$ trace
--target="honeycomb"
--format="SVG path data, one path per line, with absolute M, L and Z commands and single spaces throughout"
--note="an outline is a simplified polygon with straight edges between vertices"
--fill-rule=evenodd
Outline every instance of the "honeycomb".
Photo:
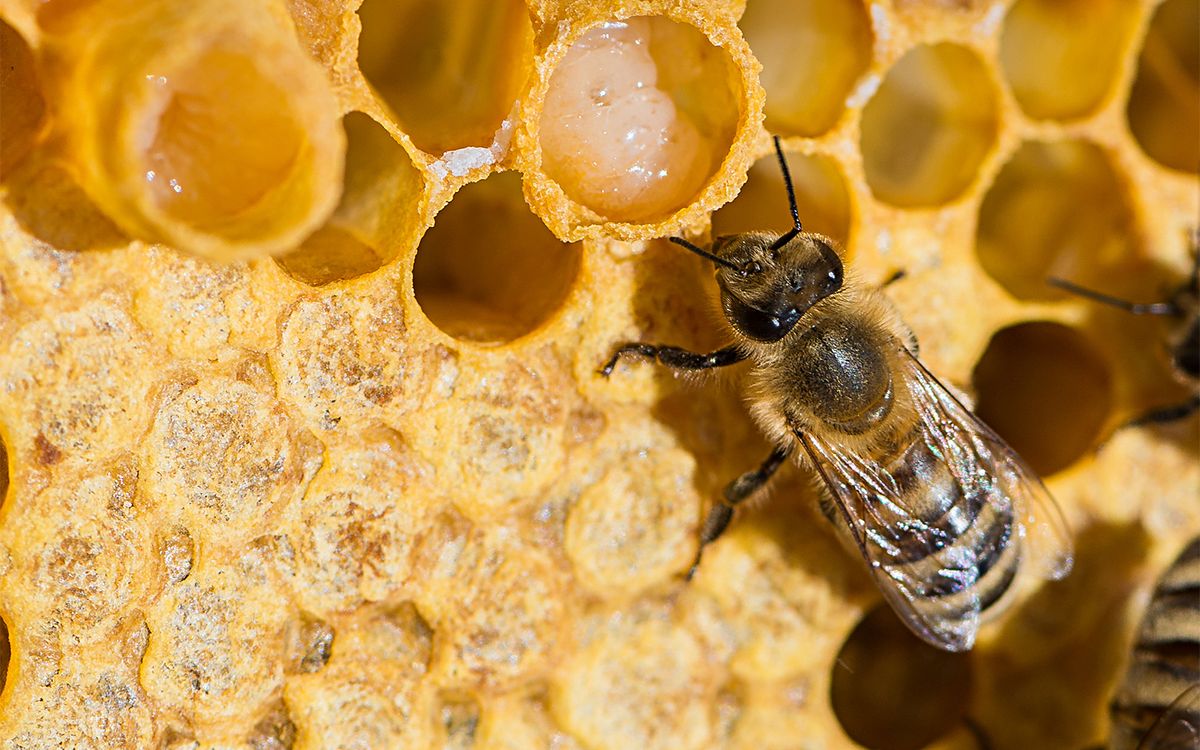
M 48 748 L 835 749 L 1083 748 L 1106 740 L 1108 704 L 1154 578 L 1200 526 L 1197 419 L 1131 429 L 1129 419 L 1189 395 L 1170 370 L 1165 321 L 1131 316 L 1048 287 L 1049 274 L 1134 300 L 1162 300 L 1185 276 L 1200 200 L 1198 0 L 526 0 L 260 0 L 2 0 L 0 20 L 0 749 Z M 685 583 L 705 510 L 724 484 L 770 452 L 747 415 L 737 375 L 681 379 L 645 363 L 622 364 L 607 382 L 594 371 L 622 340 L 650 340 L 706 351 L 727 343 L 714 310 L 711 267 L 663 240 L 789 226 L 769 133 L 783 136 L 805 226 L 837 239 L 864 284 L 907 271 L 887 292 L 918 336 L 929 369 L 973 396 L 980 412 L 1044 475 L 1073 529 L 1077 566 L 988 625 L 971 654 L 933 652 L 910 636 L 883 606 L 861 562 L 834 542 L 807 470 L 786 466 L 765 501 L 745 510 Z

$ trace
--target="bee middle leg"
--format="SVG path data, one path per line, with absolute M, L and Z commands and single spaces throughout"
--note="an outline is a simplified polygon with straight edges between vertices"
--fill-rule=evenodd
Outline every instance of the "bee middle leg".
M 713 506 L 707 516 L 701 531 L 699 548 L 694 561 L 687 575 L 688 581 L 693 577 L 699 564 L 704 548 L 719 538 L 726 529 L 732 519 L 734 507 L 752 495 L 766 483 L 791 453 L 792 447 L 776 447 L 767 458 L 757 469 L 744 473 L 727 485 L 723 492 L 723 499 Z
M 675 346 L 657 345 L 634 342 L 621 345 L 608 361 L 598 372 L 605 377 L 609 376 L 622 356 L 629 355 L 637 355 L 655 360 L 659 363 L 675 369 L 692 370 L 701 370 L 727 366 L 743 361 L 746 357 L 745 353 L 733 345 L 708 353 L 696 353 Z

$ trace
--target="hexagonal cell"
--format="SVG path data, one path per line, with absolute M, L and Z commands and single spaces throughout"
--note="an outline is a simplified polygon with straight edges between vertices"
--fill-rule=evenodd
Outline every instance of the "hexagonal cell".
M 1145 38 L 1139 59 L 1137 76 L 1131 89 L 1127 112 L 1130 128 L 1139 144 L 1150 157 L 1171 169 L 1200 173 L 1200 39 L 1195 32 L 1200 26 L 1200 0 L 1166 0 L 1155 11 Z
M 432 155 L 467 146 L 489 146 L 511 110 L 533 64 L 533 33 L 528 11 L 520 0 L 467 0 L 450 4 L 434 0 L 365 0 L 358 12 L 362 27 L 359 39 L 358 64 L 363 74 L 391 109 L 415 145 Z
M 1138 21 L 1141 4 L 1133 0 L 1019 0 L 1009 9 L 1000 39 L 999 58 L 1016 100 L 1027 114 L 1034 118 L 1065 119 L 1087 116 L 1101 105 L 1117 81 L 1120 65 Z
M 1027 142 L 1018 149 L 1000 171 L 982 201 L 976 232 L 976 254 L 984 270 L 1018 299 L 1035 300 L 1063 299 L 1063 292 L 1045 283 L 1048 276 L 1064 277 L 1084 286 L 1104 286 L 1100 279 L 1137 255 L 1133 213 L 1127 203 L 1127 189 L 1112 167 L 1104 150 L 1086 141 L 1061 141 L 1057 142 Z
M 784 135 L 817 136 L 833 126 L 843 111 L 852 88 L 871 62 L 873 41 L 870 20 L 861 0 L 749 0 L 739 24 L 751 48 L 763 66 L 760 80 L 766 92 L 766 126 L 772 132 Z
M 445 333 L 460 339 L 485 343 L 503 343 L 527 334 L 549 319 L 561 305 L 579 270 L 579 249 L 560 242 L 529 209 L 522 196 L 520 178 L 516 173 L 501 173 L 462 188 L 436 218 L 434 226 L 422 237 L 412 272 L 416 299 L 426 316 Z
M 953 200 L 969 187 L 996 139 L 998 124 L 997 92 L 988 72 L 973 50 L 951 43 L 917 46 L 895 64 L 861 114 L 861 149 L 867 183 L 877 198 L 899 207 L 931 207 Z
M 660 17 L 642 17 L 604 23 L 585 32 L 569 49 L 551 77 L 541 117 L 542 167 L 572 200 L 616 221 L 646 221 L 662 218 L 688 205 L 719 168 L 731 145 L 739 116 L 736 76 L 728 53 L 714 46 L 697 28 Z
M 25 40 L 8 24 L 0 19 L 0 59 L 4 60 L 0 68 L 0 88 L 4 93 L 5 105 L 0 108 L 0 178 L 8 173 L 31 149 L 40 130 L 45 115 L 45 105 L 33 55 Z
M 1049 475 L 1068 467 L 1096 445 L 1112 410 L 1114 397 L 1113 378 L 1108 362 L 1085 336 L 1074 329 L 1054 322 L 1036 321 L 1003 328 L 993 336 L 973 372 L 973 384 L 977 394 L 976 413 L 999 434 L 1041 475 Z
M 295 250 L 275 259 L 290 276 L 311 286 L 354 278 L 372 272 L 393 259 L 400 249 L 398 244 L 419 217 L 423 185 L 421 174 L 402 147 L 394 141 L 384 128 L 362 112 L 351 112 L 343 120 L 348 142 L 342 196 L 338 207 L 328 222 Z
M 879 750 L 919 750 L 954 730 L 966 716 L 972 688 L 972 664 L 968 654 L 946 652 L 928 645 L 912 634 L 886 605 L 880 605 L 866 614 L 843 644 L 832 670 L 830 694 L 833 710 L 842 727 L 851 738 L 862 745 Z
M 340 110 L 327 74 L 298 43 L 292 24 L 258 3 L 233 4 L 220 11 L 207 3 L 161 5 L 114 0 L 110 3 L 73 3 L 53 46 L 55 69 L 61 77 L 55 119 L 65 129 L 82 185 L 105 213 L 130 234 L 224 261 L 255 257 L 293 247 L 323 222 L 336 206 L 344 156 L 344 137 L 338 125 Z M 108 22 L 119 15 L 122 24 Z
M 832 158 L 818 154 L 808 155 L 786 154 L 795 192 L 799 214 L 805 230 L 825 234 L 846 247 L 848 243 L 852 211 L 850 199 L 840 167 Z M 748 180 L 735 200 L 713 214 L 712 229 L 714 237 L 754 230 L 766 230 L 782 233 L 792 228 L 786 189 L 777 159 L 773 154 L 757 161 L 749 171 Z

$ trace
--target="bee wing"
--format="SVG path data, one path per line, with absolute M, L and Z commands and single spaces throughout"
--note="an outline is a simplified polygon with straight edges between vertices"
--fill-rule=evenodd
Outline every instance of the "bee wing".
M 1159 719 L 1150 728 L 1142 741 L 1138 746 L 1138 750 L 1193 750 L 1200 745 L 1200 683 L 1187 689 L 1170 704 Z
M 882 464 L 809 433 L 798 435 L 833 497 L 850 535 L 866 560 L 886 600 L 913 632 L 934 646 L 952 651 L 968 650 L 973 645 L 981 611 L 992 602 L 983 603 L 977 583 L 993 567 L 1000 581 L 991 580 L 991 593 L 1000 596 L 1009 586 L 1004 572 L 1016 570 L 1014 555 L 1023 554 L 1021 538 L 1011 539 L 1012 532 L 1025 537 L 1042 553 L 1041 563 L 1032 563 L 1031 571 L 1044 577 L 1059 578 L 1071 569 L 1070 543 L 1061 514 L 1035 473 L 997 435 L 960 404 L 907 350 L 903 350 L 898 374 L 910 392 L 919 417 L 903 477 L 894 476 Z
M 1022 525 L 1023 535 L 1030 548 L 1025 559 L 1025 569 L 1043 579 L 1058 580 L 1066 576 L 1073 566 L 1073 548 L 1069 528 L 1061 511 L 1036 472 L 992 429 L 969 410 L 905 348 L 901 359 L 906 363 L 903 375 L 918 402 L 918 408 L 928 432 L 970 448 L 958 458 L 963 464 L 960 471 L 983 471 L 996 478 L 1005 496 L 1011 499 Z M 959 453 L 959 449 L 951 443 L 952 453 Z

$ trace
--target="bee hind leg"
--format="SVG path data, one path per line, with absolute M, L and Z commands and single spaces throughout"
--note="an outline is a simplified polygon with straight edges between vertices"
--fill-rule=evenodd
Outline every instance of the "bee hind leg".
M 687 579 L 691 580 L 697 570 L 704 548 L 719 538 L 726 529 L 732 519 L 734 507 L 754 494 L 769 480 L 790 454 L 791 447 L 776 447 L 757 469 L 744 473 L 728 484 L 723 491 L 723 499 L 714 505 L 707 516 L 701 531 L 699 548 L 694 561 L 687 575 Z

